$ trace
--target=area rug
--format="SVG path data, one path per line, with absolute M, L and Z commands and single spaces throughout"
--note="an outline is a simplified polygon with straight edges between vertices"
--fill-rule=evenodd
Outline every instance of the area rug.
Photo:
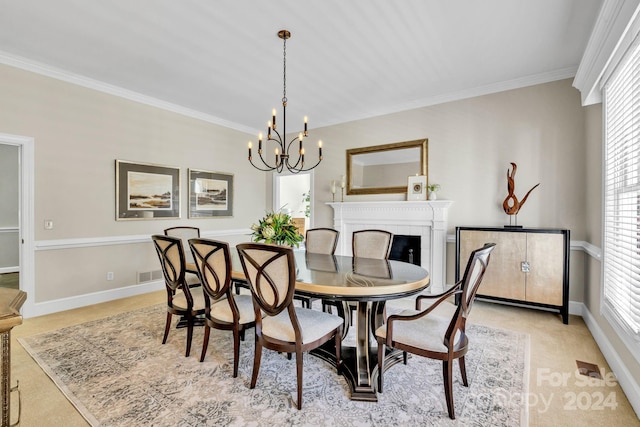
M 377 402 L 350 401 L 347 382 L 327 363 L 312 355 L 304 354 L 303 405 L 301 411 L 295 408 L 296 383 L 295 360 L 268 350 L 264 351 L 256 389 L 249 389 L 254 349 L 253 330 L 249 330 L 240 350 L 239 377 L 233 378 L 232 338 L 229 332 L 212 330 L 208 354 L 203 364 L 198 361 L 203 337 L 202 328 L 196 329 L 190 358 L 184 357 L 186 329 L 172 329 L 167 344 L 161 344 L 166 312 L 163 304 L 18 340 L 92 426 L 320 426 L 397 426 L 401 425 L 466 426 L 519 426 L 527 424 L 527 411 L 523 399 L 527 391 L 529 340 L 528 335 L 474 325 L 467 326 L 471 344 L 466 360 L 469 388 L 462 385 L 456 363 L 454 370 L 454 394 L 456 421 L 448 418 L 444 394 L 441 362 L 413 356 L 406 365 L 397 364 L 385 373 L 385 387 Z

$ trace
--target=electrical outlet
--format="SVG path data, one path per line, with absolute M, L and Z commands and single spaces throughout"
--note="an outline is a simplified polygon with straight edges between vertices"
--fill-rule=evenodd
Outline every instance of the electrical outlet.
M 107 272 L 107 280 L 109 281 L 113 281 L 114 279 L 114 273 L 112 272 Z
M 53 221 L 51 220 L 45 220 L 44 223 L 44 228 L 47 230 L 52 230 L 54 227 Z

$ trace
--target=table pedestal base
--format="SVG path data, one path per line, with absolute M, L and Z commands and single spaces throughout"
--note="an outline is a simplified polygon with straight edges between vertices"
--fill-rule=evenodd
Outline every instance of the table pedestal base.
M 373 333 L 377 327 L 381 325 L 383 321 L 385 301 L 369 302 L 358 302 L 355 312 L 356 318 L 356 340 L 355 347 L 343 344 L 342 349 L 342 364 L 341 373 L 345 378 L 350 387 L 352 400 L 377 402 L 377 378 L 378 374 L 377 361 L 377 345 Z M 329 341 L 322 346 L 310 353 L 336 366 L 334 341 Z M 385 371 L 396 364 L 403 361 L 402 352 L 397 350 L 388 349 L 385 356 Z M 350 309 L 346 302 L 338 307 L 339 315 L 344 318 L 343 335 L 347 335 L 351 321 Z

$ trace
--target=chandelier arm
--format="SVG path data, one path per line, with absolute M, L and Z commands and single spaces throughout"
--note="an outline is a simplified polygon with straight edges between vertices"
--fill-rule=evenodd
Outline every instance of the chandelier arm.
M 262 155 L 260 155 L 260 158 L 267 168 L 267 169 L 257 166 L 253 161 L 251 157 L 249 160 L 251 165 L 255 168 L 261 171 L 265 171 L 265 172 L 274 170 L 276 168 L 270 166 L 264 162 L 264 159 L 262 159 Z

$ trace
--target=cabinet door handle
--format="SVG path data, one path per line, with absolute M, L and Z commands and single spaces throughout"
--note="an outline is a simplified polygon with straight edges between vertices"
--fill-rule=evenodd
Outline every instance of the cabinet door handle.
M 530 271 L 530 265 L 528 261 L 525 261 L 521 262 L 521 271 L 525 273 L 531 272 Z

